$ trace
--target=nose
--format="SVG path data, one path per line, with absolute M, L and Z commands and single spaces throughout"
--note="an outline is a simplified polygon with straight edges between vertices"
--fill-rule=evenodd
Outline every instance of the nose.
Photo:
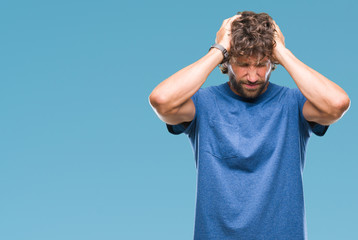
M 257 69 L 255 67 L 251 67 L 253 68 L 248 69 L 247 74 L 247 80 L 252 83 L 254 83 L 258 81 L 259 79 L 259 77 L 257 73 Z

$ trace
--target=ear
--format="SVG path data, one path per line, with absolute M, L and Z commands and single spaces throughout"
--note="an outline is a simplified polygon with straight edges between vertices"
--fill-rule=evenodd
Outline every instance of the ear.
M 229 77 L 231 75 L 235 77 L 236 77 L 234 72 L 232 68 L 230 63 L 227 64 L 228 73 Z

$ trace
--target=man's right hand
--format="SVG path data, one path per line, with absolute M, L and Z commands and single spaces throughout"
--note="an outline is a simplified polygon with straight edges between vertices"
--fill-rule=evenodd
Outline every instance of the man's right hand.
M 215 43 L 217 43 L 221 45 L 228 51 L 230 50 L 231 34 L 231 25 L 234 20 L 238 19 L 241 15 L 236 15 L 232 17 L 224 20 L 221 27 L 217 33 L 216 36 Z
M 211 50 L 202 58 L 177 72 L 162 82 L 153 90 L 149 97 L 150 104 L 160 119 L 168 124 L 175 125 L 180 123 L 189 122 L 194 119 L 196 111 L 194 103 L 191 98 L 200 88 L 204 83 L 209 75 L 220 63 L 223 58 L 222 52 L 218 50 L 215 51 Z M 236 15 L 223 21 L 223 23 L 220 29 L 217 33 L 215 43 L 221 44 L 228 51 L 230 50 L 231 36 L 231 23 L 242 15 Z

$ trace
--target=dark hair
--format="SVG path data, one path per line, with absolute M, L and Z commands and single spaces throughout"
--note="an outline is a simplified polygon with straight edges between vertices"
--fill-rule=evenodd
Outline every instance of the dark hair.
M 241 14 L 240 18 L 233 21 L 231 27 L 231 43 L 229 53 L 229 59 L 236 58 L 242 56 L 254 56 L 260 59 L 260 60 L 266 57 L 270 59 L 272 63 L 275 63 L 275 59 L 273 57 L 273 50 L 276 44 L 274 39 L 275 27 L 273 20 L 267 13 L 255 13 L 251 11 L 245 11 L 243 12 L 239 12 L 236 14 Z M 228 71 L 227 62 L 219 66 L 222 72 L 222 73 L 226 74 Z M 276 67 L 274 65 L 273 69 Z

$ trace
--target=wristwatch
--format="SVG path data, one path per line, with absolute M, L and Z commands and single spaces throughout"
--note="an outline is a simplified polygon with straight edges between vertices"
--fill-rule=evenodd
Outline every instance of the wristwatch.
M 223 61 L 219 64 L 222 64 L 226 62 L 229 58 L 229 53 L 227 51 L 222 45 L 218 44 L 214 43 L 216 44 L 214 44 L 210 47 L 209 51 L 212 49 L 210 48 L 215 48 L 219 49 L 222 53 L 224 57 Z

